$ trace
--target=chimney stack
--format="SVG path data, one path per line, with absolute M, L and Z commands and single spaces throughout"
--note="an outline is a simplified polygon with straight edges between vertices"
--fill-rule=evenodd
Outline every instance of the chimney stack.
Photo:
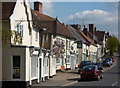
M 93 35 L 95 30 L 94 29 L 94 24 L 89 24 L 89 33 L 90 31 Z
M 88 36 L 88 32 L 87 28 L 83 28 L 83 31 L 86 36 Z
M 40 2 L 34 2 L 34 10 L 39 11 L 41 14 L 42 12 L 42 3 Z
M 97 28 L 95 27 L 94 29 L 96 33 L 97 29 Z

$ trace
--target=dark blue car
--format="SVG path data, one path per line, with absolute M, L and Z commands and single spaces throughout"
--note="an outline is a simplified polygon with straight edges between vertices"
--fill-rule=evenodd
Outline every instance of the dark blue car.
M 111 62 L 110 64 L 109 60 L 105 59 L 107 60 L 104 60 L 102 64 L 103 64 L 103 67 L 107 66 L 110 67 L 111 66 Z

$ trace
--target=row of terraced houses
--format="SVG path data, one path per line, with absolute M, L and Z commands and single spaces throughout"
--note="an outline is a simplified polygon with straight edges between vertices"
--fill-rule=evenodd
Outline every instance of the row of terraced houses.
M 2 81 L 5 82 L 24 82 L 28 85 L 32 85 L 32 84 L 41 82 L 51 78 L 57 74 L 55 73 L 59 70 L 76 69 L 82 60 L 91 60 L 96 63 L 97 58 L 102 57 L 104 56 L 105 46 L 105 42 L 107 38 L 108 37 L 106 32 L 104 31 L 99 31 L 95 26 L 94 28 L 94 24 L 89 24 L 89 25 L 88 29 L 84 24 L 84 28 L 80 25 L 76 24 L 66 25 L 62 23 L 56 18 L 51 17 L 42 13 L 42 3 L 40 2 L 34 2 L 34 9 L 30 9 L 30 4 L 28 0 L 18 0 L 15 2 L 2 2 L 2 18 L 0 18 L 2 22 L 2 30 L 6 30 L 17 31 L 20 35 L 22 37 L 21 42 L 23 43 L 15 42 L 15 36 L 14 36 L 9 39 L 6 45 L 3 46 L 2 53 Z

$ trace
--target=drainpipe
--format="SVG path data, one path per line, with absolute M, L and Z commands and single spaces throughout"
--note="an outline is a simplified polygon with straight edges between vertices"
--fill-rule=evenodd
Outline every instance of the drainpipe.
M 37 70 L 38 74 L 38 82 L 37 80 L 38 84 L 40 80 L 39 79 L 39 71 L 40 73 L 39 69 L 40 71 L 39 66 L 40 68 L 39 63 L 39 53 L 38 55 L 38 61 L 37 65 L 38 67 L 38 72 Z
M 29 67 L 30 67 L 29 69 L 30 75 L 29 73 L 30 85 L 32 85 L 31 78 L 31 57 L 30 55 L 30 59 L 29 64 L 30 62 Z
M 67 57 L 67 43 L 66 45 L 66 71 L 67 69 L 67 62 L 68 58 Z M 67 38 L 66 41 L 67 42 Z

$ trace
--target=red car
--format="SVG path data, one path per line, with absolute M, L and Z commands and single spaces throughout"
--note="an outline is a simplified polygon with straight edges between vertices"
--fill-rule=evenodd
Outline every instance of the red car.
M 115 57 L 110 57 L 112 58 L 112 62 L 115 62 Z
M 98 68 L 98 66 L 96 65 L 88 65 L 90 66 L 85 66 L 82 70 L 80 74 L 81 78 L 81 80 L 86 79 L 95 79 L 99 81 L 99 80 L 103 78 L 103 75 L 102 68 Z

